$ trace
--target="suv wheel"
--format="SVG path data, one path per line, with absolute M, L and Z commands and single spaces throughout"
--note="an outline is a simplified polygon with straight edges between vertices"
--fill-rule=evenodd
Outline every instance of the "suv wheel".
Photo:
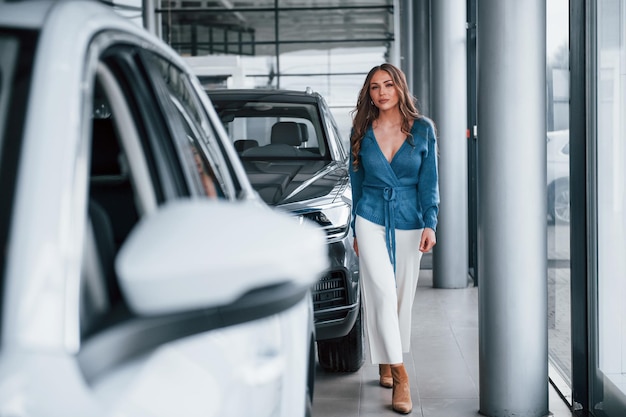
M 319 365 L 325 370 L 332 372 L 354 372 L 358 370 L 364 362 L 363 335 L 361 315 L 360 312 L 352 329 L 347 335 L 341 338 L 317 341 Z

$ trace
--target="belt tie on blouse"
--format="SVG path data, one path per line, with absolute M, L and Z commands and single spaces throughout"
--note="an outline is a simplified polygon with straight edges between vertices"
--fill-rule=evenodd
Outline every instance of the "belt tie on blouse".
M 395 274 L 396 264 L 395 254 L 396 250 L 395 233 L 396 225 L 395 220 L 396 202 L 399 195 L 412 193 L 415 194 L 415 198 L 410 198 L 409 201 L 412 200 L 417 204 L 417 191 L 415 186 L 400 186 L 396 187 L 371 187 L 380 189 L 382 192 L 382 196 L 385 201 L 384 208 L 384 216 L 386 241 L 386 245 L 390 261 L 393 266 Z M 403 198 L 404 201 L 407 198 Z

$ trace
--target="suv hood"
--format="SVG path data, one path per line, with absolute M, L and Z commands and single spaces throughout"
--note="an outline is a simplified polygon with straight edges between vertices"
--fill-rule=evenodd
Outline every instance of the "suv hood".
M 335 161 L 279 160 L 244 160 L 243 164 L 253 187 L 267 204 L 274 206 L 306 201 L 326 196 L 335 197 L 347 186 L 348 174 L 346 165 Z

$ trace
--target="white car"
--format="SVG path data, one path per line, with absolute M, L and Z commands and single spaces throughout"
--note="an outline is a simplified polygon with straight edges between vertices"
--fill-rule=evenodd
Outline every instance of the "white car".
M 0 333 L 0 416 L 150 416 L 291 417 L 311 414 L 314 336 L 310 290 L 328 266 L 324 234 L 316 226 L 296 224 L 290 216 L 263 209 L 205 93 L 184 62 L 168 46 L 97 1 L 0 2 Z
M 569 171 L 569 130 L 548 131 L 546 144 L 547 158 L 548 216 L 551 221 L 563 224 L 569 224 L 570 220 L 570 194 Z

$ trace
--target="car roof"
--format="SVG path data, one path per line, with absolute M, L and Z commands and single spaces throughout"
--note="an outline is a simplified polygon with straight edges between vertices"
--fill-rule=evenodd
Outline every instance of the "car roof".
M 7 27 L 11 27 L 29 29 L 37 29 L 43 26 L 45 19 L 55 2 L 49 1 L 26 1 L 4 2 L 0 1 L 0 26 Z
M 222 100 L 231 97 L 247 101 L 274 101 L 278 100 L 287 102 L 302 103 L 316 103 L 322 98 L 318 93 L 310 91 L 283 90 L 277 89 L 220 89 L 218 90 L 206 90 L 210 97 L 215 100 Z
M 109 4 L 96 0 L 21 0 L 6 2 L 0 1 L 0 28 L 10 28 L 40 30 L 48 36 L 60 33 L 69 35 L 61 36 L 62 44 L 55 41 L 51 46 L 48 42 L 48 47 L 53 46 L 58 57 L 61 62 L 65 59 L 64 55 L 71 56 L 76 52 L 65 47 L 71 43 L 75 47 L 87 42 L 100 32 L 107 30 L 118 30 L 124 33 L 134 35 L 140 40 L 146 40 L 145 46 L 166 55 L 188 73 L 193 74 L 186 62 L 166 43 L 140 26 L 115 11 Z
M 146 35 L 153 37 L 143 28 L 115 11 L 111 5 L 97 0 L 21 0 L 6 2 L 0 1 L 0 27 L 6 28 L 29 29 L 38 29 L 43 30 L 48 26 L 54 25 L 57 30 L 59 26 L 66 29 L 68 33 L 73 33 L 77 28 L 82 32 L 87 31 L 91 34 L 106 29 L 120 29 L 138 35 L 142 37 Z

